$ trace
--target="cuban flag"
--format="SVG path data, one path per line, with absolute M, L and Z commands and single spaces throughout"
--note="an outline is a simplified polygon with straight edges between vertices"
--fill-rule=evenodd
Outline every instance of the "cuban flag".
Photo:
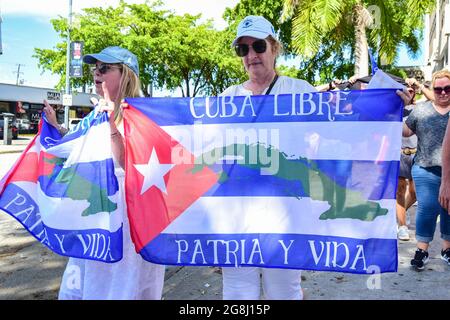
M 114 165 L 112 157 L 109 121 L 105 113 L 97 114 L 93 111 L 68 133 L 62 138 L 56 129 L 43 120 L 38 133 L 11 169 L 0 182 L 0 209 L 14 217 L 39 241 L 55 252 L 62 255 L 106 262 L 116 262 L 122 258 L 122 204 L 119 200 L 120 194 L 118 181 L 114 173 Z
M 126 99 L 129 106 L 124 112 L 126 151 L 126 197 L 132 237 L 137 251 L 148 261 L 161 264 L 234 267 L 249 266 L 347 272 L 355 273 L 392 272 L 397 271 L 397 248 L 395 206 L 396 183 L 400 157 L 402 118 L 402 101 L 393 90 L 338 91 L 293 95 L 187 98 L 140 98 Z
M 369 48 L 368 47 L 368 51 L 371 63 L 371 75 L 373 76 L 379 69 L 376 61 L 374 57 L 371 49 Z

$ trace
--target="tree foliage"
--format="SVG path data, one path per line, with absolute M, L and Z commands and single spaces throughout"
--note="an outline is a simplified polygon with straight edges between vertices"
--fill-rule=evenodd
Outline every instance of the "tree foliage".
M 431 0 L 417 1 L 413 0 L 303 0 L 241 0 L 235 7 L 226 11 L 224 15 L 230 25 L 236 24 L 247 15 L 262 15 L 272 22 L 279 35 L 287 53 L 293 56 L 297 55 L 300 59 L 299 74 L 304 74 L 304 79 L 313 82 L 327 82 L 333 78 L 349 78 L 353 73 L 353 67 L 355 60 L 355 6 L 361 4 L 369 11 L 374 19 L 373 24 L 366 30 L 368 34 L 368 45 L 378 54 L 379 60 L 389 64 L 395 63 L 399 46 L 405 45 L 410 55 L 416 55 L 419 50 L 423 27 L 423 15 L 431 10 L 435 2 Z
M 241 81 L 245 74 L 238 59 L 233 54 L 229 45 L 233 36 L 228 30 L 218 31 L 214 29 L 211 22 L 199 23 L 200 14 L 195 16 L 187 14 L 179 16 L 170 11 L 160 9 L 161 3 L 157 2 L 142 4 L 127 4 L 122 0 L 117 7 L 99 8 L 88 8 L 75 17 L 76 22 L 71 30 L 71 41 L 84 41 L 84 53 L 96 53 L 108 46 L 120 46 L 128 49 L 138 56 L 143 93 L 147 95 L 149 85 L 161 89 L 173 90 L 180 88 L 184 96 L 195 96 L 199 94 L 217 95 L 231 84 Z M 68 22 L 65 17 L 52 20 L 53 27 L 64 40 L 53 50 L 35 48 L 35 54 L 41 68 L 61 76 L 58 88 L 64 87 L 66 64 L 66 43 Z M 93 79 L 88 70 L 88 66 L 84 66 L 84 77 L 79 79 L 71 78 L 72 86 L 77 87 L 92 83 Z

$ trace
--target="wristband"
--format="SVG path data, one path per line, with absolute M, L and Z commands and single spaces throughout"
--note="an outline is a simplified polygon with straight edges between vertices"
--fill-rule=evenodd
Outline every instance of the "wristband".
M 115 137 L 116 136 L 120 135 L 120 133 L 118 130 L 113 133 L 111 133 L 111 138 Z
M 59 124 L 58 125 L 57 129 L 60 134 L 63 134 L 67 132 L 69 130 L 66 130 L 66 128 Z

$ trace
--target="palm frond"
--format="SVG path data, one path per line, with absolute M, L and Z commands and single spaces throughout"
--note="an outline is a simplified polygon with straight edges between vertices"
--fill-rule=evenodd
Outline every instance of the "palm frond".
M 299 0 L 285 0 L 283 4 L 283 6 L 282 13 L 280 18 L 280 22 L 283 23 L 292 18 L 298 5 L 299 5 Z
M 322 31 L 327 32 L 335 28 L 341 20 L 344 14 L 346 7 L 345 1 L 339 0 L 318 0 L 313 2 L 313 8 L 319 18 L 319 27 Z
M 313 5 L 312 1 L 304 1 L 298 10 L 302 13 L 294 16 L 292 23 L 292 32 L 293 48 L 296 53 L 306 57 L 310 57 L 316 53 L 320 47 L 321 39 L 323 35 L 322 31 L 319 27 L 319 19 Z

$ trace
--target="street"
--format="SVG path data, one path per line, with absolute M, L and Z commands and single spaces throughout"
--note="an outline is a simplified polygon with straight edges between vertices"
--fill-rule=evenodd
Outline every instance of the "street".
M 435 235 L 435 239 L 431 244 L 429 263 L 423 273 L 410 270 L 409 263 L 415 252 L 414 225 L 415 206 L 408 212 L 411 216 L 410 230 L 411 240 L 399 242 L 398 248 L 399 254 L 398 273 L 360 275 L 331 272 L 306 271 L 302 272 L 302 284 L 306 300 L 390 300 L 415 299 L 433 300 L 450 299 L 450 290 L 447 279 L 450 267 L 440 259 L 440 250 L 439 229 Z M 57 293 L 67 259 L 52 252 L 36 240 L 13 218 L 2 211 L 0 215 L 0 299 L 37 299 L 50 300 L 57 299 Z M 168 266 L 166 270 L 166 277 L 163 295 L 164 300 L 222 300 L 221 268 L 213 267 L 186 267 Z M 0 176 L 4 175 L 21 153 L 0 153 Z M 7 146 L 1 146 L 0 151 Z

